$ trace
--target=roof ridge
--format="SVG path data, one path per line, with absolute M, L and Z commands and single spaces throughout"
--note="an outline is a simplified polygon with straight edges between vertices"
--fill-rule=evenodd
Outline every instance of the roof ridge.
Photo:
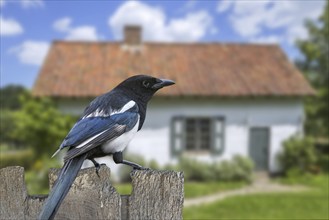
M 149 41 L 145 41 L 141 44 L 148 45 L 153 45 L 174 46 L 211 46 L 215 45 L 222 46 L 251 46 L 270 47 L 280 47 L 280 45 L 279 44 L 271 43 L 262 44 L 258 43 L 240 42 L 159 42 Z M 53 40 L 52 44 L 107 44 L 124 45 L 123 41 L 87 41 L 79 40 L 75 41 L 57 40 Z

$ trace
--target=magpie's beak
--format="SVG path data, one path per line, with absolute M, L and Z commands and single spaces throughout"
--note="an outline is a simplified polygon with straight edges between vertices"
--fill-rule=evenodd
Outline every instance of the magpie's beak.
M 175 84 L 175 82 L 171 80 L 167 79 L 157 79 L 160 81 L 158 82 L 152 86 L 152 89 L 160 89 L 166 86 L 169 86 Z

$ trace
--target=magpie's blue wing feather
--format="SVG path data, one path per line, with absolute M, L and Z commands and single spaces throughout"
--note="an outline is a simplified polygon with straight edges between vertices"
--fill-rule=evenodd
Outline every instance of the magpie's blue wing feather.
M 64 140 L 60 147 L 63 148 L 69 146 L 77 146 L 88 139 L 108 129 L 117 125 L 122 125 L 126 126 L 125 131 L 128 131 L 134 127 L 138 120 L 138 113 L 132 112 L 123 112 L 125 113 L 116 114 L 111 116 L 105 117 L 92 117 L 84 118 L 78 121 L 71 130 Z
M 109 117 L 91 117 L 87 118 L 84 118 L 78 121 L 70 131 L 66 137 L 65 138 L 60 147 L 61 148 L 67 147 L 70 146 L 76 146 L 80 144 L 84 141 L 88 139 L 109 128 L 110 127 L 115 125 L 115 121 L 114 121 Z
M 125 113 L 116 114 L 106 117 L 93 117 L 83 118 L 76 123 L 62 143 L 60 148 L 71 147 L 71 148 L 67 153 L 65 160 L 71 159 L 77 156 L 89 151 L 94 148 L 102 144 L 119 136 L 125 132 L 130 131 L 138 122 L 139 117 L 138 113 L 134 112 L 123 112 Z

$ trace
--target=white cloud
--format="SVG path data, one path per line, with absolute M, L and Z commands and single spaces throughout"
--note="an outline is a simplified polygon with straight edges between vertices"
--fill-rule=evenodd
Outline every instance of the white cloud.
M 172 19 L 168 25 L 167 27 L 167 31 L 168 39 L 172 41 L 196 41 L 200 39 L 204 36 L 211 26 L 212 22 L 211 18 L 206 11 L 199 11 L 199 12 L 187 14 L 185 18 L 179 19 Z
M 16 55 L 20 61 L 21 62 L 25 64 L 36 65 L 38 66 L 42 64 L 44 59 L 48 52 L 50 46 L 48 42 L 40 41 L 25 41 L 20 45 L 10 49 L 9 52 Z
M 6 3 L 17 3 L 21 5 L 24 9 L 32 8 L 43 7 L 44 5 L 44 1 L 42 0 L 8 0 L 10 1 L 4 0 L 0 0 L 0 7 L 2 7 L 6 5 L 8 4 Z
M 68 40 L 78 40 L 91 41 L 95 41 L 99 40 L 100 37 L 98 35 L 95 27 L 89 26 L 78 26 L 80 27 L 73 28 L 69 30 L 68 35 L 66 38 Z
M 2 7 L 6 4 L 5 0 L 0 0 L 0 7 Z
M 73 40 L 92 41 L 96 41 L 100 39 L 101 37 L 97 33 L 97 31 L 95 27 L 87 25 L 82 26 L 72 27 L 71 22 L 72 24 L 72 19 L 68 17 L 64 17 L 54 22 L 53 27 L 56 30 L 60 32 L 66 33 L 68 35 L 64 38 L 67 40 Z
M 10 36 L 17 35 L 23 33 L 23 29 L 22 27 L 16 20 L 12 19 L 6 19 L 1 16 L 0 17 L 0 35 L 3 36 Z
M 143 39 L 147 41 L 165 41 L 169 42 L 174 41 L 178 41 L 191 42 L 199 40 L 207 34 L 213 27 L 212 17 L 205 11 L 190 12 L 183 18 L 168 19 L 162 9 L 157 7 L 153 7 L 141 2 L 135 1 L 127 1 L 120 6 L 111 17 L 109 17 L 108 23 L 111 28 L 115 38 L 118 39 L 123 39 L 123 27 L 126 25 L 140 25 L 143 29 Z
M 220 12 L 222 12 L 227 11 L 231 6 L 232 8 L 232 6 L 234 2 L 231 0 L 222 1 L 224 0 L 220 1 L 217 7 L 217 11 Z
M 305 39 L 307 36 L 307 32 L 304 26 L 304 21 L 307 19 L 316 19 L 321 13 L 324 7 L 325 1 L 286 1 L 264 0 L 262 1 L 220 1 L 218 5 L 217 10 L 219 13 L 230 12 L 229 19 L 235 31 L 240 35 L 248 39 L 265 39 L 269 32 L 274 31 L 282 31 L 283 35 L 280 40 L 292 43 L 298 38 Z
M 280 43 L 282 39 L 278 36 L 274 35 L 267 35 L 269 36 L 264 36 L 254 37 L 250 39 L 250 42 L 254 43 L 263 44 L 278 44 Z
M 21 0 L 21 4 L 23 8 L 41 7 L 45 6 L 44 5 L 44 4 L 43 0 Z
M 62 18 L 54 22 L 53 26 L 55 30 L 62 32 L 65 32 L 70 30 L 70 26 L 72 21 L 72 19 L 68 17 L 63 17 L 65 18 Z

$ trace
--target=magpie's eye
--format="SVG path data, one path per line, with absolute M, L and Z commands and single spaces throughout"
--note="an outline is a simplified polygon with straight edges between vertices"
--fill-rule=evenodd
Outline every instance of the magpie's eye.
M 145 80 L 145 81 L 142 82 L 142 83 L 145 88 L 149 88 L 150 84 L 150 82 L 149 82 Z

